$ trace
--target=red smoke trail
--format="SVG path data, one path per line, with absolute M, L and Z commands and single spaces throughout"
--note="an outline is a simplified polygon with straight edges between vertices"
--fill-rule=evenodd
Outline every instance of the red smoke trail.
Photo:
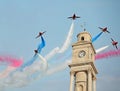
M 9 66 L 16 67 L 20 67 L 22 65 L 23 61 L 22 59 L 12 58 L 14 57 L 8 56 L 0 56 L 0 62 L 4 62 L 9 64 Z
M 120 49 L 116 50 L 111 50 L 107 52 L 99 54 L 96 54 L 95 59 L 96 60 L 104 58 L 116 56 L 120 56 Z

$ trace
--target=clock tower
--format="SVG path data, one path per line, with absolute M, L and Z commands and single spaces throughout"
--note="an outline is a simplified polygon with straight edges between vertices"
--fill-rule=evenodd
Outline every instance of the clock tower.
M 95 53 L 96 53 L 91 41 L 91 36 L 88 32 L 84 31 L 80 33 L 77 36 L 78 40 L 77 38 L 77 42 L 72 45 L 72 61 L 70 65 L 69 63 L 70 71 L 70 91 L 96 91 L 96 77 L 97 71 L 94 64 L 95 57 Z

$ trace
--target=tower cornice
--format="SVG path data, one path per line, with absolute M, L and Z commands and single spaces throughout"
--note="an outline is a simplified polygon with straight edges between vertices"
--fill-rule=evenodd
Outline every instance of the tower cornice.
M 98 72 L 93 62 L 89 61 L 85 62 L 81 62 L 81 61 L 78 63 L 70 63 L 68 66 L 71 68 L 83 66 L 87 65 L 91 65 L 95 73 L 98 74 Z M 82 70 L 82 69 L 81 68 L 81 70 Z
M 95 54 L 96 54 L 96 52 L 92 43 L 87 41 L 79 41 L 77 42 L 73 44 L 72 43 L 72 47 L 82 45 L 90 44 L 92 47 Z M 74 49 L 74 48 L 73 47 L 73 49 Z

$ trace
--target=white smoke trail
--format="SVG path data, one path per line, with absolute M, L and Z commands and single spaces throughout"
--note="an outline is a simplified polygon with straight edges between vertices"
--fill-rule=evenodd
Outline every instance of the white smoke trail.
M 25 86 L 29 84 L 33 81 L 34 81 L 34 78 L 31 77 L 37 72 L 43 72 L 41 74 L 46 71 L 48 66 L 47 63 L 47 61 L 43 58 L 45 57 L 43 57 L 39 54 L 37 54 L 39 57 L 41 61 L 35 61 L 33 64 L 22 71 L 17 71 L 13 73 L 14 74 L 10 76 L 4 81 L 4 85 L 6 86 L 21 87 Z
M 20 87 L 25 86 L 31 82 L 32 80 L 32 75 L 33 75 L 37 72 L 39 72 L 44 71 L 45 74 L 45 72 L 45 70 L 46 72 L 47 74 L 45 75 L 48 75 L 54 73 L 60 70 L 64 70 L 62 69 L 66 68 L 67 64 L 67 62 L 63 63 L 63 64 L 58 66 L 56 70 L 56 68 L 54 69 L 55 68 L 51 69 L 46 71 L 47 68 L 48 65 L 46 60 L 48 60 L 52 57 L 57 53 L 63 53 L 70 45 L 72 39 L 73 31 L 74 23 L 72 23 L 67 37 L 66 40 L 61 48 L 57 47 L 50 52 L 47 56 L 46 55 L 44 59 L 40 54 L 38 54 L 39 58 L 43 61 L 34 61 L 34 63 L 32 65 L 28 66 L 22 71 L 16 70 L 18 71 L 13 72 L 13 74 L 8 77 L 3 81 L 2 85 L 6 87 L 11 86 L 16 87 Z
M 71 59 L 67 60 L 63 63 L 54 67 L 54 68 L 48 69 L 46 71 L 44 71 L 44 73 L 42 75 L 41 74 L 36 79 L 38 79 L 44 76 L 51 75 L 57 72 L 64 70 L 68 67 L 68 63 L 70 63 L 71 62 Z M 43 63 L 44 63 L 44 67 L 42 69 L 46 69 L 47 68 L 47 61 L 40 54 L 38 54 Z M 108 48 L 108 46 L 105 46 L 98 49 L 96 50 L 97 53 L 100 52 L 106 49 L 106 48 Z M 36 67 L 40 65 L 34 65 Z M 37 70 L 40 70 L 40 69 L 37 69 Z M 44 67 L 46 67 L 44 68 Z M 38 64 L 38 63 L 37 63 Z M 42 65 L 43 65 L 43 64 Z
M 54 56 L 59 50 L 59 47 L 57 47 L 53 49 L 50 53 L 45 56 L 45 59 L 48 60 Z
M 96 53 L 98 53 L 104 50 L 110 46 L 108 45 L 109 46 L 105 46 L 100 48 L 96 50 Z
M 57 66 L 54 68 L 47 70 L 46 75 L 54 74 L 55 73 L 65 69 L 68 67 L 68 63 L 70 63 L 72 59 L 68 59 L 70 60 L 67 60 L 63 63 L 62 64 Z M 104 50 L 110 46 L 105 46 L 103 47 L 102 47 L 96 50 L 96 53 L 98 53 Z
M 41 71 L 41 69 L 46 69 L 47 67 L 47 61 L 39 54 L 38 54 L 40 59 L 43 61 L 36 61 L 38 62 L 34 61 L 37 62 L 33 65 L 34 66 L 29 68 L 33 68 L 31 69 L 26 69 L 24 72 L 18 72 L 13 75 L 12 79 L 10 79 L 7 81 L 7 85 L 9 82 L 9 86 L 11 84 L 17 87 L 19 87 L 26 86 L 29 82 L 30 84 L 31 79 L 28 79 L 28 76 L 29 75 L 31 75 L 35 73 L 37 71 Z M 68 63 L 72 62 L 71 61 L 71 59 L 67 60 L 63 63 L 54 67 L 54 68 L 49 69 L 43 72 L 45 73 L 41 75 L 41 74 L 35 79 L 34 80 L 38 79 L 44 76 L 51 75 L 57 72 L 64 70 L 68 67 Z M 95 51 L 99 52 L 103 50 L 106 50 L 104 49 L 108 47 L 103 47 L 98 49 Z M 42 68 L 41 65 L 44 65 Z M 29 71 L 32 70 L 33 71 L 31 72 Z M 40 63 L 42 62 L 45 64 Z M 30 73 L 27 75 L 28 74 L 25 73 Z M 14 80 L 17 79 L 19 80 Z M 35 69 L 33 70 L 32 69 Z M 27 72 L 28 71 L 30 72 Z
M 71 26 L 66 39 L 62 47 L 61 48 L 57 47 L 53 49 L 50 53 L 45 56 L 45 59 L 48 60 L 53 57 L 56 53 L 61 53 L 65 52 L 70 45 L 71 43 L 73 33 L 74 29 L 74 22 L 72 22 Z
M 48 69 L 46 73 L 48 75 L 48 74 L 53 74 L 55 72 L 59 71 L 59 70 L 62 70 L 65 69 L 65 67 L 68 67 L 68 65 L 67 65 L 68 61 L 65 61 L 62 65 L 56 66 L 56 68 L 50 69 L 49 70 Z M 104 47 L 102 47 L 96 50 L 96 53 L 102 52 L 101 51 L 105 50 L 106 48 L 108 48 L 109 46 L 104 46 Z M 70 60 L 69 60 L 70 61 Z
M 72 39 L 72 35 L 73 35 L 74 22 L 72 22 L 68 35 L 62 47 L 61 48 L 57 47 L 53 49 L 50 53 L 45 56 L 45 59 L 48 61 L 49 59 L 52 58 L 56 53 L 62 53 L 67 50 L 66 49 L 69 47 Z M 47 74 L 49 74 L 52 71 L 54 72 L 54 69 L 51 69 L 50 72 L 49 71 L 47 71 L 48 73 Z M 66 66 L 66 63 L 64 64 L 63 62 L 62 67 L 57 68 L 60 69 L 60 68 L 64 68 L 64 66 L 63 65 L 65 65 Z M 41 76 L 40 74 L 38 78 L 40 78 Z M 57 70 L 57 69 L 56 69 Z M 45 73 L 46 74 L 46 73 Z
M 62 47 L 61 48 L 57 47 L 53 49 L 50 53 L 45 56 L 45 58 L 47 61 L 51 58 L 57 53 L 61 53 L 65 52 L 70 45 L 71 43 L 73 33 L 74 27 L 74 22 L 72 22 L 71 26 L 68 33 L 67 37 Z M 40 75 L 39 75 L 37 79 L 38 79 L 46 75 L 51 74 L 59 70 L 60 69 L 61 70 L 67 67 L 64 66 L 66 66 L 66 62 L 61 65 L 57 67 L 56 68 L 58 69 L 53 69 L 55 68 L 48 70 L 50 71 L 47 70 L 44 74 Z
M 45 58 L 43 57 L 38 53 L 39 54 L 37 54 L 42 61 L 43 65 L 43 69 L 44 71 L 48 69 L 48 64 Z
M 0 73 L 0 79 L 7 77 L 9 74 L 11 72 L 16 69 L 16 67 L 10 66 L 8 66 L 4 71 Z
M 28 76 L 29 77 L 26 73 L 26 71 L 22 72 L 18 72 L 13 75 L 10 79 L 5 80 L 4 86 L 9 87 L 7 86 L 21 87 L 28 85 L 32 80 L 31 77 L 29 80 Z M 45 76 L 54 74 L 54 73 L 64 70 L 68 67 L 68 63 L 72 60 L 71 59 L 66 61 L 60 65 L 58 65 L 55 67 L 46 71 L 46 73 L 42 74 L 41 77 Z M 40 59 L 44 60 L 45 63 L 45 59 L 44 58 L 40 56 Z M 40 76 L 38 76 L 37 79 L 40 78 Z M 39 63 L 37 62 L 36 62 L 37 64 Z M 36 67 L 36 65 L 33 66 Z M 39 70 L 41 69 L 36 69 Z M 39 66 L 38 64 L 37 66 Z M 35 78 L 34 80 L 36 80 Z
M 45 55 L 45 59 L 48 60 L 53 57 L 56 53 L 64 53 L 62 52 L 66 51 L 66 49 L 70 46 L 72 38 L 73 32 L 74 28 L 73 30 L 74 26 L 74 22 L 72 22 L 68 35 L 62 47 L 61 48 L 57 47 L 52 50 L 46 57 Z M 44 74 L 48 74 L 46 75 L 51 74 L 59 70 L 63 70 L 62 69 L 66 68 L 66 64 L 69 62 L 66 62 L 61 65 L 56 67 L 56 69 L 54 69 L 54 68 L 49 70 Z
M 47 70 L 48 66 L 48 64 L 46 60 L 43 56 L 38 53 L 37 54 L 40 59 L 40 61 L 34 61 L 34 62 L 31 66 L 25 67 L 27 68 L 23 70 L 28 74 L 31 75 L 36 72 L 42 72 L 46 70 Z
M 58 65 L 55 67 L 46 71 L 46 75 L 50 75 L 57 72 L 61 71 L 67 68 L 69 63 L 71 62 L 71 59 L 70 59 L 68 60 L 67 60 L 63 63 L 60 65 Z
M 28 67 L 28 69 L 26 69 L 22 72 L 18 71 L 13 74 L 14 75 L 10 77 L 5 80 L 4 85 L 4 86 L 8 86 L 21 87 L 28 85 L 32 80 L 33 79 L 29 77 L 36 72 L 46 69 L 47 69 L 47 61 L 39 54 L 38 53 L 39 58 L 43 61 L 35 61 L 33 65 L 32 63 L 32 66 Z M 72 61 L 71 60 L 71 59 L 66 61 L 60 65 L 57 65 L 56 67 L 49 69 L 46 71 L 44 71 L 44 74 L 38 76 L 37 79 L 41 77 L 40 76 L 42 77 L 46 75 L 50 75 L 63 70 L 67 68 L 68 66 L 68 62 Z M 98 49 L 95 51 L 99 52 L 107 48 L 108 47 L 103 47 Z
M 68 60 L 67 60 L 63 63 L 59 65 L 55 66 L 55 67 L 47 70 L 42 74 L 38 76 L 35 80 L 37 80 L 45 76 L 51 75 L 57 72 L 64 70 L 68 67 L 68 65 L 71 61 L 71 59 L 70 59 Z
M 23 74 L 22 72 L 20 73 L 21 72 L 17 72 L 11 76 L 9 76 L 6 78 L 1 80 L 0 83 L 2 89 L 4 90 L 9 87 L 21 87 L 26 86 L 29 82 L 28 78 L 27 77 L 24 72 Z M 0 89 L 0 91 L 1 91 L 1 90 Z
M 73 30 L 74 26 L 74 22 L 72 22 L 68 35 L 63 45 L 60 49 L 58 53 L 62 53 L 70 46 L 72 38 L 73 32 L 74 28 Z

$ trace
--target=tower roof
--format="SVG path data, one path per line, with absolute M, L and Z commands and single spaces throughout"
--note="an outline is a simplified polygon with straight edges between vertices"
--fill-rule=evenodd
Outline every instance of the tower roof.
M 81 33 L 77 34 L 77 38 L 79 35 L 86 34 L 87 34 L 91 37 L 90 33 L 85 30 L 86 31 L 80 32 Z
M 86 31 L 82 31 L 84 32 L 81 32 L 77 35 L 78 41 L 86 41 L 91 42 L 91 38 L 92 38 L 89 32 Z

